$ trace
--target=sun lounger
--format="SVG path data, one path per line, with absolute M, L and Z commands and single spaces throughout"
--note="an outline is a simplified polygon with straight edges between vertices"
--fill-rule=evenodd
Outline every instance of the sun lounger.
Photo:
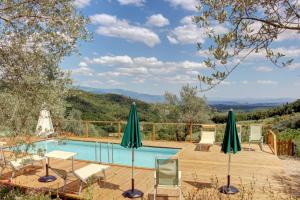
M 23 156 L 25 157 L 14 159 L 16 160 L 10 160 L 6 162 L 10 165 L 8 165 L 13 171 L 11 176 L 10 178 L 11 182 L 14 177 L 16 172 L 21 170 L 25 168 L 26 167 L 34 165 L 36 162 L 40 162 L 42 167 L 44 167 L 44 165 L 45 157 L 42 157 L 38 155 L 29 155 L 27 156 Z
M 97 164 L 90 164 L 86 166 L 76 170 L 73 172 L 67 172 L 66 170 L 60 169 L 55 168 L 51 167 L 51 170 L 56 173 L 59 177 L 61 177 L 64 181 L 63 191 L 64 191 L 67 179 L 67 178 L 73 174 L 77 178 L 80 180 L 80 187 L 78 193 L 79 194 L 80 194 L 83 186 L 83 184 L 88 184 L 88 180 L 94 177 L 98 179 L 107 177 L 106 176 L 105 174 L 105 170 L 109 168 L 109 166 Z
M 13 159 L 13 160 L 6 158 L 2 146 L 3 146 L 1 142 L 0 162 L 1 169 L 0 176 L 2 175 L 4 169 L 7 168 L 7 167 L 12 169 L 12 174 L 10 178 L 11 182 L 14 177 L 17 171 L 19 171 L 27 167 L 36 163 L 37 162 L 41 162 L 42 167 L 44 167 L 44 165 L 45 157 L 39 155 L 31 154 L 25 156 L 20 158 Z
M 89 179 L 92 177 L 96 177 L 97 179 L 101 178 L 105 178 L 105 170 L 109 168 L 109 166 L 102 165 L 98 164 L 91 164 L 74 171 L 75 176 L 79 178 L 81 183 L 80 186 L 79 193 L 81 192 L 83 183 L 87 184 L 88 179 Z M 101 175 L 98 174 L 101 173 Z
M 195 150 L 198 151 L 199 151 L 203 150 L 202 146 L 209 146 L 209 147 L 213 145 L 215 143 L 216 127 L 213 125 L 209 125 L 211 126 L 203 126 L 203 129 L 201 131 L 201 139 L 197 145 Z

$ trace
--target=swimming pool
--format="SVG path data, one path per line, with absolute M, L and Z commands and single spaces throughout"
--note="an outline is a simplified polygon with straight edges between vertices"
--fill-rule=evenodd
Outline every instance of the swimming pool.
M 47 153 L 56 150 L 74 152 L 78 153 L 77 154 L 74 159 L 83 160 L 95 161 L 100 162 L 118 164 L 122 165 L 131 166 L 131 160 L 132 150 L 120 146 L 120 144 L 104 143 L 100 143 L 80 141 L 70 140 L 64 140 L 64 144 L 60 143 L 56 140 L 47 140 L 34 143 L 34 149 L 44 149 Z M 158 156 L 165 156 L 163 157 L 174 156 L 181 149 L 177 148 L 171 148 L 149 147 L 142 147 L 135 150 L 135 166 L 142 167 L 151 168 L 155 168 L 155 157 Z

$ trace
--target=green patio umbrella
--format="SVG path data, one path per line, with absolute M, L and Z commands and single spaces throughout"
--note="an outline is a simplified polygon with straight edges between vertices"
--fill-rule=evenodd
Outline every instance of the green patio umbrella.
M 124 192 L 123 194 L 125 197 L 134 198 L 142 197 L 143 196 L 143 192 L 134 188 L 134 173 L 133 169 L 134 165 L 134 148 L 138 149 L 136 148 L 142 147 L 141 136 L 139 122 L 136 106 L 135 102 L 133 102 L 131 106 L 131 107 L 126 128 L 124 132 L 122 140 L 121 145 L 122 146 L 126 148 L 131 148 L 132 150 L 132 188 Z
M 228 113 L 227 122 L 224 137 L 222 145 L 222 149 L 221 149 L 225 154 L 229 154 L 228 166 L 228 170 L 227 185 L 223 186 L 220 188 L 220 192 L 227 194 L 234 194 L 238 192 L 238 189 L 233 186 L 230 185 L 230 171 L 231 155 L 232 151 L 234 154 L 241 150 L 241 145 L 238 136 L 238 132 L 237 132 L 235 116 L 234 111 L 233 113 L 232 108 Z

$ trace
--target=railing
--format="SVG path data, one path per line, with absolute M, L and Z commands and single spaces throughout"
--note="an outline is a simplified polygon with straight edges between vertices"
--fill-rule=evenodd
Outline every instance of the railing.
M 278 146 L 277 153 L 278 151 L 277 155 L 284 155 L 293 156 L 294 154 L 294 142 L 293 144 L 292 140 L 287 140 L 289 141 L 277 141 L 277 148 Z
M 294 142 L 293 144 L 292 140 L 282 141 L 278 139 L 277 138 L 276 134 L 270 129 L 268 130 L 267 139 L 267 143 L 272 151 L 275 155 L 285 155 L 292 156 L 295 154 L 294 149 Z
M 95 142 L 95 161 L 98 162 L 102 163 L 103 162 L 102 157 L 102 142 Z M 112 143 L 107 142 L 106 144 L 107 146 L 107 163 L 114 163 L 114 144 Z M 99 158 L 98 160 L 97 148 L 99 145 Z M 110 145 L 111 147 L 111 155 L 110 152 Z
M 142 135 L 144 140 L 166 140 L 181 141 L 198 142 L 200 138 L 201 129 L 202 130 L 208 127 L 216 127 L 216 142 L 222 142 L 223 137 L 226 124 L 210 124 L 188 123 L 166 123 L 144 122 L 140 122 L 140 127 Z M 87 137 L 110 138 L 114 137 L 120 139 L 124 130 L 126 126 L 127 121 L 85 121 L 67 120 L 62 121 L 58 121 L 57 125 L 56 132 L 61 133 L 62 131 L 64 135 L 72 131 L 76 135 Z M 238 127 L 241 138 L 241 141 L 248 141 L 249 131 L 249 125 L 238 124 Z M 79 126 L 77 131 L 69 130 L 62 128 L 64 124 L 69 123 L 69 128 L 75 126 Z M 266 137 L 267 133 L 267 126 L 263 126 L 263 133 Z
M 193 137 L 193 128 L 197 129 L 195 130 L 200 130 L 202 126 L 207 126 L 202 124 L 182 123 L 162 123 L 144 122 L 140 122 L 140 127 L 142 132 L 146 132 L 144 130 L 147 125 L 148 132 L 150 133 L 149 139 L 152 140 L 156 140 L 157 138 L 158 127 L 165 126 L 174 126 L 187 127 L 188 133 L 188 138 L 191 143 L 193 140 L 192 135 Z M 76 123 L 74 124 L 80 123 L 83 128 L 82 132 L 85 137 L 89 137 L 90 136 L 91 126 L 92 124 L 97 126 L 104 125 L 115 126 L 117 131 L 118 132 L 113 132 L 109 133 L 110 138 L 111 137 L 115 137 L 120 138 L 122 137 L 122 132 L 124 129 L 127 123 L 126 121 L 82 121 L 70 120 L 66 120 L 63 122 Z M 63 133 L 69 135 L 71 134 L 66 131 L 57 131 L 60 132 L 65 132 Z
M 268 129 L 267 134 L 267 143 L 270 148 L 275 155 L 277 155 L 277 137 L 275 133 L 270 129 Z

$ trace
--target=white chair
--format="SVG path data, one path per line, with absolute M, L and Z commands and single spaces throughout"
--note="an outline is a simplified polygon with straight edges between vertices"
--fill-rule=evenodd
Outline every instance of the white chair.
M 181 184 L 181 171 L 179 171 L 178 164 L 178 158 L 158 157 L 157 157 L 155 161 L 156 166 L 156 170 L 154 174 L 154 200 L 155 200 L 158 193 L 158 189 L 160 188 L 169 189 L 175 189 L 179 191 L 179 199 L 181 200 L 182 198 L 182 192 L 180 188 Z
M 26 156 L 12 160 L 9 160 L 7 161 L 8 165 L 12 170 L 13 171 L 11 176 L 10 178 L 11 182 L 17 172 L 20 171 L 26 167 L 31 166 L 33 166 L 35 163 L 40 162 L 42 167 L 44 167 L 45 163 L 46 162 L 44 162 L 46 158 L 38 155 L 28 155 Z
M 0 176 L 2 176 L 3 171 L 5 168 L 9 168 L 12 169 L 12 174 L 10 178 L 10 182 L 13 179 L 16 173 L 16 172 L 20 171 L 26 167 L 34 165 L 36 162 L 40 162 L 42 167 L 44 167 L 45 163 L 46 162 L 44 162 L 46 158 L 42 156 L 34 154 L 30 154 L 19 158 L 11 159 L 7 159 L 4 153 L 2 146 L 1 145 L 0 159 L 0 163 L 1 169 Z
M 200 151 L 202 150 L 202 146 L 204 145 L 206 146 L 208 145 L 209 147 L 213 145 L 215 143 L 216 133 L 216 126 L 214 125 L 210 125 L 208 126 L 202 126 L 203 129 L 201 131 L 201 139 L 197 145 L 195 150 Z
M 250 143 L 256 142 L 254 143 L 259 143 L 261 150 L 263 150 L 263 141 L 262 130 L 262 126 L 260 125 L 251 125 L 250 127 L 249 144 L 249 151 L 250 149 Z
M 237 127 L 238 135 L 240 143 L 241 145 L 242 143 L 242 126 L 240 125 L 235 126 Z

